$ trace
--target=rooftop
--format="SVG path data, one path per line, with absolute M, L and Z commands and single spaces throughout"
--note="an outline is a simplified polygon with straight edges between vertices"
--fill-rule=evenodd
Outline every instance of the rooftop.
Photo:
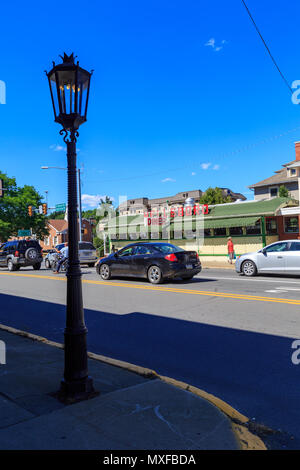
M 273 185 L 281 183 L 293 182 L 298 180 L 298 176 L 292 177 L 288 176 L 288 167 L 291 167 L 298 166 L 299 161 L 295 160 L 292 160 L 294 161 L 284 164 L 282 169 L 275 171 L 274 175 L 259 182 L 249 186 L 250 189 L 259 187 Z

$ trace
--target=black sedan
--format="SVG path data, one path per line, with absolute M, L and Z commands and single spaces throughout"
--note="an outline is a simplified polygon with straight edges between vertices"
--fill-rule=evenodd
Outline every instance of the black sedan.
M 158 284 L 164 280 L 177 278 L 190 279 L 195 275 L 201 271 L 201 264 L 198 255 L 195 251 L 186 251 L 178 247 L 168 243 L 145 243 L 141 242 L 139 243 L 129 244 L 119 251 L 101 259 L 97 264 L 96 268 L 97 272 L 103 280 L 107 280 L 114 276 L 121 276 L 148 278 L 151 283 Z

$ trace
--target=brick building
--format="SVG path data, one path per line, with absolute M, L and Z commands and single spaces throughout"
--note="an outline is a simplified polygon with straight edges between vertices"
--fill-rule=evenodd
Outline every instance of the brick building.
M 50 219 L 48 222 L 49 235 L 44 238 L 44 240 L 40 240 L 40 244 L 43 249 L 50 249 L 54 247 L 58 244 L 68 242 L 68 222 L 65 220 L 54 219 Z M 93 242 L 93 235 L 92 230 L 94 222 L 87 219 L 82 219 L 82 241 Z

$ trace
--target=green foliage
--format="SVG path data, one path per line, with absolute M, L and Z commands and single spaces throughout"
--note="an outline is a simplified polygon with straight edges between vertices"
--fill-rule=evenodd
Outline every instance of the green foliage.
M 4 195 L 0 200 L 0 239 L 2 242 L 11 237 L 16 237 L 20 229 L 31 229 L 37 236 L 37 238 L 42 238 L 48 234 L 46 223 L 47 218 L 42 214 L 36 214 L 34 211 L 32 218 L 28 214 L 28 205 L 37 208 L 42 204 L 42 196 L 37 192 L 33 186 L 25 185 L 22 187 L 18 187 L 15 178 L 10 178 L 5 174 L 0 171 L 0 177 L 3 181 L 3 187 L 5 188 Z
M 97 209 L 91 209 L 93 210 L 88 210 L 82 211 L 82 217 L 88 219 L 96 219 L 97 213 L 96 215 Z
M 232 202 L 232 199 L 228 196 L 224 197 L 220 188 L 216 187 L 215 188 L 209 187 L 205 192 L 200 199 L 200 203 L 202 204 L 206 204 L 210 205 L 227 203 Z
M 48 219 L 63 220 L 65 216 L 65 212 L 63 211 L 55 211 L 51 213 L 48 217 Z
M 100 257 L 104 256 L 104 241 L 101 239 L 97 237 L 94 237 L 93 240 L 93 245 L 96 247 L 98 256 Z
M 289 193 L 287 188 L 285 187 L 287 186 L 281 185 L 279 188 L 279 197 L 289 197 Z

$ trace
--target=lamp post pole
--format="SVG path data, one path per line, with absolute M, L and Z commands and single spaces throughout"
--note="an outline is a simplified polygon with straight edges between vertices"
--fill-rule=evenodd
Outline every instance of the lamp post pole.
M 87 330 L 84 320 L 81 274 L 78 251 L 78 230 L 77 207 L 76 146 L 76 136 L 78 133 L 71 131 L 68 138 L 64 139 L 67 145 L 67 151 L 68 197 L 68 229 L 69 239 L 68 248 L 67 291 L 66 327 L 64 332 L 65 342 L 65 362 L 64 379 L 61 384 L 61 388 L 59 394 L 63 401 L 67 400 L 88 398 L 95 394 L 92 380 L 88 375 L 86 338 Z
M 79 239 L 78 220 L 77 178 L 76 155 L 76 143 L 78 135 L 78 127 L 86 121 L 86 117 L 91 73 L 79 67 L 79 63 L 75 64 L 73 55 L 64 54 L 62 64 L 54 65 L 51 71 L 47 73 L 54 112 L 55 121 L 62 125 L 60 132 L 67 147 L 68 202 L 68 253 L 66 323 L 64 334 L 64 348 L 65 354 L 64 375 L 59 392 L 57 394 L 58 399 L 66 403 L 92 398 L 99 394 L 94 389 L 92 378 L 88 374 L 87 345 L 86 341 L 87 329 L 85 325 L 83 305 L 81 275 L 78 248 Z
M 79 168 L 77 169 L 78 175 L 78 195 L 79 215 L 79 240 L 81 243 L 82 239 L 82 210 L 81 191 L 81 177 L 80 170 Z M 41 166 L 41 169 L 52 169 L 67 170 L 67 168 L 55 166 Z M 48 191 L 44 191 L 47 193 L 48 193 Z

